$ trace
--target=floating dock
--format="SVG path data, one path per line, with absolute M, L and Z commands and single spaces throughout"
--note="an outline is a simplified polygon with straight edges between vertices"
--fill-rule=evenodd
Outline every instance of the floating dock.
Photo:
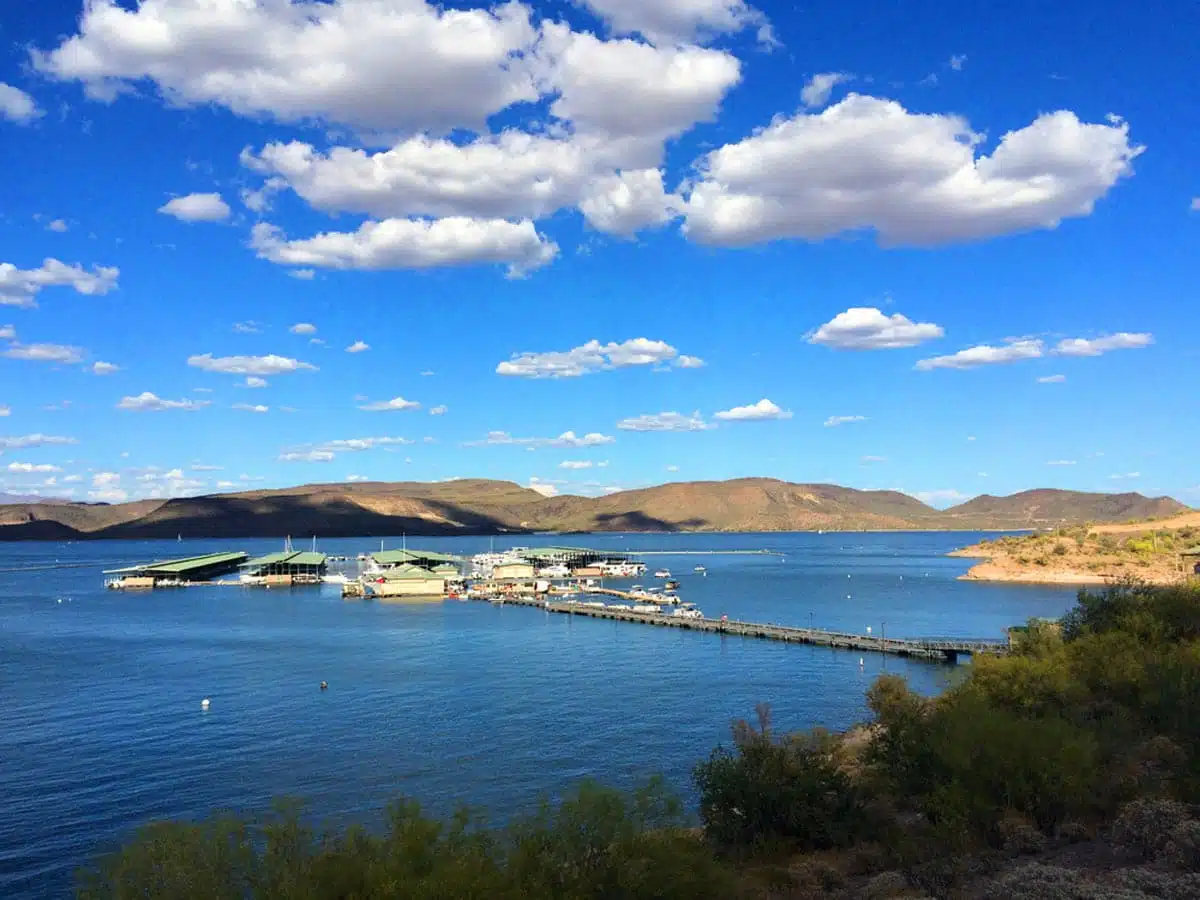
M 174 586 L 206 581 L 214 577 L 234 571 L 248 559 L 248 553 L 238 551 L 214 553 L 180 559 L 160 561 L 105 571 L 104 575 L 118 576 L 106 582 L 107 587 L 117 589 L 145 589 L 157 587 Z
M 881 653 L 955 663 L 960 654 L 992 653 L 1003 654 L 1008 652 L 1008 642 L 1003 640 L 883 638 L 831 631 L 700 617 L 694 618 L 658 613 L 640 612 L 613 606 L 591 606 L 579 602 L 559 601 L 522 596 L 505 596 L 501 602 L 505 605 L 529 606 L 550 612 L 739 636 L 867 652 Z

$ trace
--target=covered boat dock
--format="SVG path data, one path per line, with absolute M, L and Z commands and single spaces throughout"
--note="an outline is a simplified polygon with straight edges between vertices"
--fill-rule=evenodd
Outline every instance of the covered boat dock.
M 383 550 L 370 553 L 369 556 L 379 568 L 388 569 L 405 565 L 416 566 L 429 570 L 447 566 L 456 566 L 456 572 L 463 561 L 461 557 L 433 551 L 414 549 L 399 549 L 397 550 Z
M 105 575 L 117 576 L 106 583 L 113 588 L 148 588 L 206 581 L 214 577 L 234 571 L 247 560 L 248 554 L 242 551 L 214 553 L 180 559 L 159 561 L 104 571 Z
M 285 551 L 266 555 L 244 563 L 242 567 L 250 579 L 263 581 L 268 584 L 314 584 L 320 582 L 326 571 L 327 554 L 313 551 Z

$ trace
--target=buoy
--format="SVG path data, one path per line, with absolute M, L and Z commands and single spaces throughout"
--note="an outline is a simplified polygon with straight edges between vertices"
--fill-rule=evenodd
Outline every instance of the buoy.
M 327 690 L 328 686 L 327 682 L 323 680 L 320 684 L 320 690 L 325 691 L 323 690 Z
M 860 667 L 860 668 L 864 666 L 864 658 L 860 657 L 859 663 Z
M 209 709 L 210 703 L 210 698 L 204 698 L 201 702 L 201 708 L 205 710 Z

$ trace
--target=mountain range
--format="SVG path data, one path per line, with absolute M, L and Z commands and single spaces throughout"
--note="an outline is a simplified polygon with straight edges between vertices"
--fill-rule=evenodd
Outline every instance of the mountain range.
M 711 531 L 728 532 L 834 530 L 976 530 L 1036 528 L 1090 522 L 1115 522 L 1172 516 L 1189 508 L 1169 497 L 1149 498 L 1137 493 L 1109 494 L 1042 489 L 1001 497 L 984 495 L 942 511 L 898 491 L 866 491 L 826 484 L 797 484 L 766 478 L 747 478 L 715 482 L 680 482 L 596 497 L 546 496 L 511 482 L 475 479 L 429 483 L 385 482 L 318 484 L 288 488 L 114 504 L 51 501 L 0 504 L 0 540 L 49 540 L 194 537 L 360 536 L 484 534 L 546 532 Z

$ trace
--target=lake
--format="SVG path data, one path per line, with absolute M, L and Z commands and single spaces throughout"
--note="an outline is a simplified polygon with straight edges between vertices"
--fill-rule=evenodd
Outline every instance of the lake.
M 260 554 L 281 549 L 279 540 L 0 543 L 0 570 L 70 562 L 79 568 L 0 574 L 0 896 L 13 900 L 69 897 L 75 868 L 149 819 L 202 816 L 217 808 L 261 811 L 276 796 L 306 797 L 313 813 L 331 822 L 374 821 L 387 801 L 409 794 L 439 813 L 467 801 L 501 820 L 590 776 L 621 787 L 659 771 L 686 794 L 691 766 L 728 737 L 731 718 L 753 716 L 756 702 L 771 703 L 777 728 L 846 727 L 865 717 L 864 691 L 881 671 L 903 674 L 921 691 L 938 692 L 956 670 L 946 665 L 861 654 L 558 615 L 534 609 L 462 602 L 387 603 L 343 601 L 336 586 L 266 590 L 216 586 L 138 593 L 103 590 L 102 569 L 228 549 Z M 1002 637 L 1004 628 L 1035 616 L 1059 616 L 1073 603 L 1073 588 L 958 582 L 971 562 L 943 555 L 982 536 L 959 533 L 731 535 L 600 535 L 495 539 L 494 548 L 562 544 L 625 550 L 771 549 L 783 555 L 647 556 L 649 568 L 668 567 L 681 582 L 680 595 L 712 616 L 903 636 Z M 412 546 L 464 555 L 488 550 L 488 538 L 411 539 Z M 352 556 L 379 546 L 379 539 L 323 540 L 320 550 Z

